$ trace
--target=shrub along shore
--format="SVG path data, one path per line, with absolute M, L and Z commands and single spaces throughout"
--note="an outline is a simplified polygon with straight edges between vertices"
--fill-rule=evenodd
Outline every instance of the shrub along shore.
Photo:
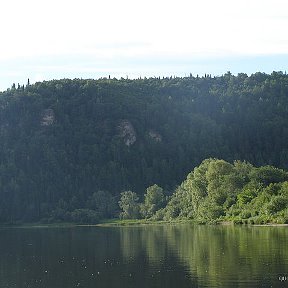
M 284 224 L 288 223 L 288 173 L 284 170 L 269 166 L 255 167 L 249 163 L 244 161 L 236 161 L 232 164 L 222 160 L 209 158 L 205 160 L 189 174 L 182 184 L 178 186 L 172 195 L 166 196 L 162 188 L 157 185 L 148 187 L 144 196 L 144 201 L 140 204 L 138 195 L 134 192 L 130 191 L 126 191 L 121 194 L 119 205 L 122 210 L 120 217 L 122 219 L 144 219 L 154 221 L 180 221 L 191 220 L 199 224 L 210 223 L 224 223 L 231 222 L 237 224 L 265 224 L 269 223 L 280 224 Z

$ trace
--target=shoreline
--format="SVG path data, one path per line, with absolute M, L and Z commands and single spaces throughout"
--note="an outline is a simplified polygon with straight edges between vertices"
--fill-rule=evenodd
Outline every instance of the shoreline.
M 288 227 L 288 224 L 269 223 L 263 224 L 243 224 L 233 223 L 233 221 L 224 221 L 216 223 L 208 223 L 202 224 L 204 223 L 198 223 L 192 220 L 167 221 L 151 221 L 143 219 L 134 219 L 136 220 L 128 219 L 130 220 L 111 219 L 111 221 L 108 220 L 93 224 L 83 223 L 34 223 L 9 224 L 4 224 L 0 225 L 0 229 L 7 228 L 62 228 L 85 227 L 119 227 L 128 226 L 163 225 L 169 225 L 186 224 L 197 225 L 228 226 L 263 227 Z
M 77 226 L 93 226 L 106 227 L 133 226 L 152 225 L 168 225 L 187 224 L 203 226 L 207 225 L 212 226 L 236 226 L 240 227 L 243 226 L 248 227 L 246 226 L 253 227 L 288 227 L 288 224 L 271 223 L 261 224 L 243 224 L 233 223 L 233 221 L 224 221 L 216 223 L 208 224 L 210 223 L 198 223 L 192 220 L 182 220 L 176 221 L 178 220 L 166 221 L 152 221 L 140 219 L 136 220 L 137 219 L 133 220 L 119 220 L 109 221 L 92 225 L 86 224 Z

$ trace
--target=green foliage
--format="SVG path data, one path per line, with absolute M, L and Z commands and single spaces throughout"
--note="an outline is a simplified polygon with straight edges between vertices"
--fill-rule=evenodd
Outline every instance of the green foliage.
M 266 186 L 272 183 L 277 183 L 282 182 L 288 180 L 288 174 L 286 171 L 269 166 L 264 166 L 256 169 L 253 169 L 249 175 L 251 179 L 258 183 L 264 183 L 262 184 Z
M 288 197 L 287 197 L 280 195 L 278 196 L 276 196 L 272 197 L 270 201 L 266 207 L 267 211 L 267 214 L 274 214 L 288 207 Z
M 194 218 L 195 210 L 195 206 L 193 202 L 192 201 L 192 196 L 188 191 L 184 189 L 183 185 L 182 185 L 176 188 L 176 190 L 170 198 L 165 208 L 161 210 L 161 213 L 157 214 L 158 218 L 159 218 L 161 214 L 163 220 L 169 221 L 173 219 L 190 219 Z
M 144 217 L 184 218 L 197 218 L 199 206 L 208 198 L 227 213 L 232 206 L 249 205 L 261 214 L 261 207 L 271 200 L 267 190 L 262 196 L 262 188 L 288 180 L 286 171 L 272 167 L 288 168 L 288 76 L 281 72 L 275 72 L 270 75 L 258 72 L 249 76 L 242 74 L 235 76 L 230 73 L 217 77 L 184 77 L 148 78 L 131 80 L 127 79 L 66 79 L 40 82 L 24 87 L 14 85 L 0 95 L 0 223 L 26 221 L 63 221 L 71 218 L 71 213 L 78 209 L 91 209 L 101 217 L 114 217 L 117 209 L 113 203 L 119 201 L 120 191 L 130 190 L 138 192 L 142 200 L 146 188 L 157 182 L 166 191 L 171 191 L 182 182 L 181 189 L 185 191 L 172 196 L 168 204 L 160 214 L 155 207 Z M 252 181 L 262 186 L 248 197 L 238 201 L 237 195 L 242 192 L 243 187 Z M 94 195 L 96 191 L 105 191 L 105 194 Z M 61 199 L 65 202 L 64 206 L 58 205 Z M 277 195 L 282 195 L 285 191 L 279 190 Z M 277 218 L 282 209 L 273 216 Z M 233 159 L 241 159 L 232 164 Z M 264 167 L 255 168 L 251 164 Z M 186 175 L 193 169 L 184 182 Z M 258 200 L 250 199 L 254 195 Z
M 155 219 L 171 220 L 174 219 L 193 219 L 201 223 L 214 223 L 218 221 L 227 220 L 233 221 L 236 224 L 263 224 L 271 222 L 280 223 L 286 223 L 287 219 L 288 195 L 288 182 L 285 181 L 287 173 L 285 171 L 269 166 L 257 168 L 246 162 L 235 161 L 233 165 L 223 160 L 213 159 L 210 158 L 205 160 L 188 175 L 187 178 L 171 197 L 166 207 L 160 211 Z
M 144 202 L 141 206 L 140 209 L 142 217 L 147 218 L 151 218 L 157 211 L 158 210 L 164 207 L 166 203 L 165 198 L 163 191 L 163 189 L 156 184 L 153 184 L 155 185 L 149 187 L 146 189 L 146 193 L 144 195 Z
M 257 191 L 253 185 L 246 185 L 241 192 L 237 196 L 237 200 L 240 206 L 241 206 L 250 202 L 257 196 Z
M 120 214 L 120 218 L 123 219 L 135 219 L 139 218 L 140 214 L 140 209 L 139 202 L 138 204 L 139 199 L 138 195 L 134 192 L 130 191 L 125 191 L 121 193 L 121 197 L 119 202 L 119 206 L 122 210 L 122 212 Z
M 188 174 L 186 181 L 183 182 L 183 188 L 191 195 L 193 206 L 194 204 L 195 208 L 196 210 L 199 204 L 199 203 L 202 199 L 208 195 L 207 187 L 208 185 L 206 174 L 208 169 L 208 166 L 211 161 L 214 161 L 211 159 L 205 159 L 199 166 L 194 169 L 194 171 Z
M 97 191 L 92 194 L 89 198 L 87 202 L 87 207 L 97 212 L 97 213 L 101 219 L 106 218 L 112 218 L 116 216 L 117 212 L 117 203 L 115 197 L 112 196 L 111 193 L 103 191 Z
M 71 213 L 71 217 L 73 222 L 82 224 L 84 223 L 93 224 L 97 224 L 99 221 L 99 217 L 98 213 L 93 210 L 87 209 L 76 209 Z
M 210 222 L 212 222 L 220 218 L 220 216 L 224 215 L 224 210 L 222 206 L 218 205 L 212 200 L 208 198 L 207 198 L 200 204 L 197 212 L 197 216 L 196 220 L 197 220 L 203 223 Z

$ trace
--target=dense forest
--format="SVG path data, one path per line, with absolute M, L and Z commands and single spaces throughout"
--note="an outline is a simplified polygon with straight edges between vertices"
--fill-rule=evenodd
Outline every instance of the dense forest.
M 268 165 L 259 167 L 255 167 L 245 161 L 236 161 L 232 164 L 222 160 L 209 158 L 204 160 L 199 166 L 189 173 L 187 177 L 171 196 L 167 196 L 161 187 L 155 184 L 147 188 L 143 203 L 139 202 L 139 197 L 135 192 L 129 191 L 122 192 L 119 204 L 122 210 L 120 217 L 124 219 L 133 219 L 164 220 L 168 221 L 175 220 L 193 220 L 198 223 L 214 223 L 226 221 L 232 221 L 238 224 L 245 224 L 288 223 L 288 172 Z
M 231 163 L 236 159 L 255 167 L 270 165 L 284 169 L 288 169 L 288 76 L 281 72 L 274 72 L 270 75 L 258 72 L 249 76 L 243 73 L 236 76 L 229 73 L 218 77 L 203 76 L 127 79 L 113 79 L 109 77 L 96 80 L 88 79 L 67 79 L 39 82 L 32 85 L 15 85 L 0 94 L 0 223 L 8 223 L 38 221 L 96 221 L 100 218 L 110 218 L 119 215 L 118 202 L 125 192 L 137 194 L 143 204 L 141 217 L 152 217 L 157 209 L 161 209 L 182 193 L 186 176 L 205 159 L 212 158 L 222 159 L 236 169 Z M 147 194 L 146 187 L 163 189 L 165 201 L 157 207 L 143 213 Z M 249 172 L 246 180 L 229 197 L 234 199 L 227 209 L 239 201 L 238 192 L 252 181 Z M 194 216 L 207 206 L 200 201 L 193 209 Z M 283 175 L 279 172 L 284 178 L 267 184 L 276 185 L 286 181 Z M 222 205 L 228 199 L 219 197 L 223 199 L 216 205 Z M 240 208 L 233 206 L 232 214 Z M 216 218 L 228 213 L 220 212 Z

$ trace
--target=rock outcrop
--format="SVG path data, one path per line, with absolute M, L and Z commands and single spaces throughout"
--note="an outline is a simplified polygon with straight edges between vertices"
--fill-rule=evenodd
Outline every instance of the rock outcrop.
M 137 139 L 135 130 L 132 124 L 129 120 L 125 119 L 123 120 L 121 120 L 118 126 L 119 134 L 119 136 L 123 139 L 124 143 L 126 146 L 130 146 L 134 144 L 135 143 Z
M 41 126 L 49 126 L 53 124 L 55 120 L 55 115 L 53 109 L 45 109 L 42 113 L 41 122 Z

